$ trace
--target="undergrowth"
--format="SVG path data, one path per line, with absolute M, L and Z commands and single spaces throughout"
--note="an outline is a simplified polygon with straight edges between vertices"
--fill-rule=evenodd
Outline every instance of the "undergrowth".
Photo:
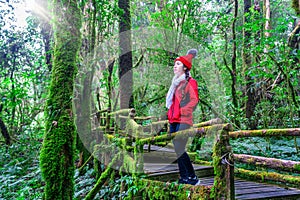
M 43 189 L 44 184 L 39 167 L 39 153 L 42 141 L 42 133 L 32 133 L 26 132 L 21 135 L 19 135 L 16 142 L 10 146 L 1 145 L 0 150 L 0 200 L 35 200 L 42 199 Z M 239 154 L 248 154 L 296 161 L 300 161 L 300 155 L 295 146 L 295 142 L 293 138 L 277 137 L 279 138 L 244 138 L 231 140 L 231 144 L 233 148 L 233 152 Z M 121 199 L 126 196 L 127 196 L 130 190 L 137 190 L 133 183 L 132 177 L 128 176 L 124 176 L 124 177 L 112 179 L 105 184 L 96 196 L 96 199 Z M 87 166 L 86 173 L 80 176 L 76 169 L 75 178 L 75 190 L 74 199 L 79 200 L 83 199 L 92 188 L 96 182 L 95 178 L 96 176 L 92 166 Z M 296 138 L 296 142 L 297 146 L 300 146 L 300 138 Z M 129 191 L 121 189 L 125 184 Z M 205 153 L 205 149 L 202 149 Z
M 0 183 L 1 181 L 0 190 L 0 199 L 3 200 L 13 199 L 20 200 L 31 199 L 29 200 L 41 199 L 43 190 L 43 184 L 39 167 L 39 150 L 41 146 L 41 138 L 37 137 L 33 137 L 33 135 L 39 135 L 37 134 L 33 134 L 26 132 L 17 137 L 17 142 L 8 147 L 9 146 L 2 145 L 0 149 Z
M 39 166 L 39 153 L 42 143 L 42 134 L 37 133 L 33 134 L 25 133 L 16 138 L 17 142 L 8 147 L 3 144 L 0 148 L 0 200 L 42 200 L 44 183 L 41 176 L 41 172 Z M 128 191 L 119 192 L 122 182 L 128 186 L 132 186 L 133 182 L 132 178 L 128 176 L 125 176 L 116 180 L 110 180 L 100 191 L 96 197 L 96 199 L 119 199 L 122 197 L 127 196 Z M 86 174 L 80 176 L 77 169 L 75 173 L 75 190 L 74 199 L 79 200 L 83 199 L 92 188 L 96 182 L 95 177 L 95 172 L 91 166 L 87 166 Z

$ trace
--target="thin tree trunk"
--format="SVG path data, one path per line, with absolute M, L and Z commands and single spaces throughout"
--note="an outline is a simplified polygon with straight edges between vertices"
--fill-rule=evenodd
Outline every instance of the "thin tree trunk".
M 235 29 L 238 12 L 238 0 L 234 0 L 234 19 L 232 25 L 233 42 L 233 46 L 232 53 L 233 51 L 232 58 L 232 86 L 231 84 L 232 92 L 233 104 L 236 109 L 238 106 L 236 92 L 235 86 L 236 84 L 236 57 L 237 51 L 236 53 L 237 48 L 236 41 L 236 31 Z
M 265 21 L 266 19 L 265 26 L 265 37 L 267 38 L 271 36 L 270 29 L 271 31 L 271 16 L 270 5 L 270 1 L 268 0 L 264 0 L 265 16 Z M 266 54 L 268 51 L 268 46 L 265 46 L 264 51 Z
M 6 126 L 4 122 L 1 117 L 1 114 L 0 116 L 0 130 L 5 140 L 5 143 L 8 145 L 12 144 L 11 143 L 11 138 L 8 131 Z M 1 113 L 3 108 L 3 105 L 0 104 L 0 115 Z
M 234 111 L 236 114 L 238 107 L 237 95 L 236 90 L 236 79 L 237 75 L 236 62 L 237 47 L 236 34 L 236 22 L 238 14 L 238 0 L 234 0 L 234 19 L 232 25 L 232 37 L 233 43 L 232 56 L 231 65 L 232 63 L 231 78 L 232 79 L 231 88 L 232 100 L 235 111 Z M 237 120 L 236 119 L 234 123 L 239 127 L 240 125 L 239 121 Z
M 96 25 L 98 8 L 96 0 L 91 0 L 85 8 L 84 12 L 83 10 L 84 15 L 90 15 L 89 20 L 82 26 L 87 28 L 82 32 L 87 33 L 84 35 L 82 51 L 80 56 L 86 61 L 79 69 L 81 76 L 78 76 L 78 87 L 75 88 L 78 92 L 78 97 L 76 101 L 76 115 L 78 116 L 76 120 L 77 128 L 77 136 L 78 138 L 76 146 L 82 156 L 81 155 L 78 165 L 79 168 L 91 155 L 90 152 L 94 148 L 90 146 L 92 141 L 94 140 L 93 135 L 91 130 L 91 126 L 92 122 L 90 117 L 92 112 L 92 82 L 94 75 L 95 67 L 93 62 L 90 62 L 89 58 L 94 58 L 96 39 Z
M 265 35 L 266 37 L 270 37 L 271 35 L 269 31 L 270 29 L 271 31 L 271 23 L 270 25 L 271 21 L 270 22 L 271 18 L 270 3 L 270 1 L 268 0 L 264 0 L 265 6 L 265 20 L 266 18 L 265 27 Z
M 108 67 L 108 71 L 109 73 L 107 79 L 107 84 L 108 100 L 108 108 L 110 112 L 112 108 L 112 81 L 113 69 L 115 61 L 114 59 L 111 63 L 109 63 Z M 110 126 L 110 119 L 111 117 L 108 112 L 107 114 L 106 123 L 106 132 L 109 132 Z
M 12 144 L 11 143 L 11 139 L 6 126 L 5 125 L 4 121 L 0 118 L 0 129 L 3 136 L 5 140 L 5 143 L 8 145 Z
M 12 93 L 11 100 L 12 107 L 11 114 L 11 119 L 9 128 L 11 132 L 12 135 L 14 135 L 16 128 L 15 123 L 16 107 L 16 95 L 15 86 L 14 73 L 16 65 L 16 59 L 14 56 L 13 60 L 13 64 L 12 69 L 10 76 L 10 80 L 12 85 L 11 86 L 11 95 Z
M 54 0 L 52 3 L 54 17 L 53 22 L 53 27 L 55 39 L 51 85 L 49 89 L 49 96 L 45 107 L 46 109 L 45 113 L 46 125 L 44 139 L 40 157 L 40 165 L 43 179 L 45 180 L 44 199 L 49 200 L 57 199 L 72 200 L 74 195 L 75 145 L 76 132 L 75 129 L 74 117 L 72 111 L 72 103 L 74 79 L 76 73 L 77 59 L 78 54 L 81 44 L 81 36 L 80 32 L 81 24 L 81 13 L 76 0 Z
M 250 50 L 251 46 L 250 41 L 251 36 L 251 32 L 248 30 L 244 28 L 243 31 L 243 36 L 244 40 L 243 45 L 243 64 L 244 70 L 246 73 L 245 77 L 246 85 L 245 92 L 247 97 L 246 106 L 246 119 L 247 117 L 249 123 L 248 124 L 250 129 L 255 129 L 256 125 L 255 121 L 251 118 L 254 114 L 255 108 L 255 91 L 253 87 L 254 82 L 251 76 L 247 74 L 247 70 L 251 68 L 252 63 Z M 250 22 L 250 18 L 249 16 L 250 14 L 251 0 L 244 0 L 244 24 L 246 24 Z
M 119 65 L 119 72 L 120 94 L 120 108 L 123 109 L 128 108 L 133 106 L 132 92 L 133 88 L 132 65 L 133 67 L 132 60 L 132 52 L 131 31 L 131 27 L 130 4 L 130 0 L 119 0 L 118 5 L 121 10 L 123 10 L 123 14 L 120 16 L 119 29 L 119 46 L 120 50 Z

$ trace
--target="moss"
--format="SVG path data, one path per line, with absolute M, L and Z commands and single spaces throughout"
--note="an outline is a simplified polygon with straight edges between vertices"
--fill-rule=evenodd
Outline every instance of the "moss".
M 214 130 L 222 129 L 224 125 L 220 124 L 222 125 L 217 124 L 219 125 L 205 126 L 207 127 L 197 128 L 193 128 L 181 131 L 175 132 L 170 135 L 169 134 L 161 135 L 149 138 L 145 138 L 140 140 L 141 144 L 154 144 L 162 142 L 171 141 L 175 136 L 179 138 L 182 137 L 190 136 L 194 136 L 196 135 L 200 136 L 211 133 L 214 133 Z
M 40 156 L 40 165 L 43 179 L 45 180 L 45 199 L 62 199 L 67 200 L 73 198 L 74 190 L 74 172 L 75 168 L 74 164 L 75 146 L 75 125 L 72 110 L 72 102 L 74 79 L 77 70 L 76 66 L 77 60 L 77 56 L 81 43 L 80 26 L 81 28 L 81 12 L 77 5 L 77 1 L 65 1 L 53 1 L 55 19 L 54 20 L 54 31 L 55 43 L 53 59 L 52 77 L 45 111 L 46 123 L 46 130 Z
M 294 167 L 294 169 L 300 172 L 300 164 L 296 164 Z
M 196 164 L 205 165 L 210 166 L 213 164 L 211 162 L 203 160 L 197 159 L 195 159 L 194 162 Z
M 97 181 L 95 185 L 90 192 L 86 195 L 85 200 L 90 200 L 94 199 L 94 198 L 99 191 L 102 186 L 107 179 L 108 178 L 112 176 L 113 176 L 114 178 L 115 174 L 111 172 L 113 172 L 113 168 L 112 167 L 120 158 L 121 151 L 117 154 L 116 154 L 105 170 L 101 175 L 99 179 Z
M 220 127 L 216 126 L 210 131 L 214 131 L 218 133 L 217 134 L 216 142 L 213 148 L 213 165 L 215 174 L 213 187 L 211 191 L 210 197 L 214 199 L 221 199 L 226 197 L 230 194 L 226 194 L 228 193 L 230 188 L 226 188 L 226 165 L 225 165 L 221 163 L 222 159 L 223 156 L 229 153 L 229 151 L 227 148 L 229 145 L 229 140 L 228 131 L 226 127 L 228 125 L 224 125 L 220 130 Z
M 240 177 L 250 180 L 258 180 L 270 182 L 279 182 L 287 184 L 287 183 L 295 187 L 300 188 L 300 177 L 298 176 L 286 175 L 273 172 L 256 171 L 252 171 L 243 169 L 235 169 L 235 174 Z
M 231 132 L 229 133 L 230 137 L 234 138 L 245 137 L 264 137 L 283 136 L 300 136 L 300 129 L 298 128 L 292 128 L 288 129 L 274 129 L 256 130 L 248 130 Z
M 167 199 L 174 200 L 178 199 L 183 200 L 192 199 L 203 200 L 207 200 L 211 199 L 209 196 L 211 188 L 212 187 L 206 186 L 197 186 L 197 187 L 189 185 L 177 184 L 173 183 L 156 181 L 147 179 L 139 179 L 138 182 L 139 193 L 143 200 L 144 199 L 158 199 L 169 200 Z

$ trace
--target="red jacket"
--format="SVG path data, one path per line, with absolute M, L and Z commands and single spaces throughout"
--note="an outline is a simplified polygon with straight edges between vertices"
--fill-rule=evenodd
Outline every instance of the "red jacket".
M 188 82 L 184 91 L 185 97 L 190 96 L 189 100 L 190 99 L 187 104 L 181 107 L 180 103 L 182 99 L 182 89 L 180 89 L 184 86 L 185 80 L 180 82 L 176 89 L 175 93 L 173 97 L 173 102 L 171 106 L 168 111 L 167 115 L 168 117 L 169 123 L 175 123 L 173 122 L 183 123 L 191 125 L 193 125 L 193 112 L 194 108 L 198 103 L 199 98 L 198 95 L 198 85 L 196 80 L 192 78 L 190 78 Z

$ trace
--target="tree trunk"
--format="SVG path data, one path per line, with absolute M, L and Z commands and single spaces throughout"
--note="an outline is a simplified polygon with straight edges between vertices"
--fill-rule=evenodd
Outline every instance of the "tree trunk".
M 294 28 L 292 32 L 290 34 L 288 40 L 288 44 L 291 49 L 290 52 L 291 52 L 290 54 L 292 57 L 295 63 L 295 65 L 299 64 L 300 62 L 299 56 L 296 54 L 294 54 L 300 51 L 300 35 L 299 37 L 300 30 L 300 21 L 295 20 L 294 24 Z
M 236 34 L 236 22 L 238 14 L 238 0 L 234 0 L 234 19 L 232 25 L 232 38 L 233 42 L 232 57 L 231 63 L 232 65 L 232 69 L 230 72 L 232 81 L 231 86 L 231 88 L 232 100 L 235 111 L 234 111 L 236 114 L 238 107 L 238 103 L 236 89 L 236 79 L 237 75 L 236 62 L 237 47 Z M 234 123 L 239 127 L 240 125 L 239 121 L 235 119 Z
M 264 0 L 265 8 L 265 21 L 266 19 L 265 26 L 265 35 L 266 37 L 270 37 L 271 35 L 269 31 L 270 29 L 271 31 L 271 14 L 270 5 L 270 1 L 268 0 Z
M 77 76 L 77 82 L 78 86 L 76 89 L 78 93 L 77 100 L 75 101 L 76 107 L 76 113 L 77 117 L 76 122 L 77 128 L 78 138 L 76 146 L 79 151 L 81 156 L 78 165 L 79 168 L 81 163 L 82 164 L 86 162 L 89 157 L 91 156 L 90 152 L 93 151 L 93 146 L 92 148 L 91 143 L 95 138 L 93 133 L 92 135 L 92 126 L 91 115 L 93 107 L 92 104 L 93 103 L 92 96 L 92 82 L 94 75 L 95 71 L 95 67 L 94 63 L 89 60 L 95 58 L 96 30 L 97 14 L 98 10 L 98 3 L 94 0 L 92 0 L 87 2 L 83 12 L 84 16 L 89 16 L 88 20 L 86 20 L 83 26 L 85 28 L 83 32 L 86 35 L 83 35 L 83 44 L 80 55 L 84 63 L 79 69 L 81 76 Z
M 132 52 L 131 31 L 131 27 L 130 4 L 130 0 L 119 0 L 118 5 L 121 10 L 123 10 L 123 14 L 120 16 L 119 29 L 119 46 L 120 50 L 119 65 L 119 73 L 120 95 L 120 108 L 123 109 L 131 107 L 133 107 L 133 102 L 132 93 L 133 88 L 132 65 Z
M 81 43 L 81 36 L 80 32 L 81 24 L 81 13 L 76 0 L 56 0 L 51 2 L 54 16 L 53 23 L 54 37 L 55 35 L 52 76 L 48 99 L 46 105 L 45 115 L 46 123 L 45 134 L 40 156 L 40 163 L 42 175 L 45 182 L 44 199 L 63 199 L 68 200 L 73 199 L 74 191 L 74 173 L 75 167 L 74 163 L 75 153 L 75 140 L 76 136 L 75 131 L 74 117 L 72 111 L 72 101 L 74 81 L 76 70 L 77 58 Z
M 83 156 L 81 156 L 78 164 L 77 167 L 80 167 L 80 164 L 85 162 L 90 156 L 91 155 L 89 151 L 93 149 L 90 145 L 93 139 L 92 137 L 91 130 L 91 105 L 91 86 L 92 78 L 93 76 L 91 71 L 88 71 L 84 73 L 79 81 L 79 87 L 77 87 L 78 93 L 76 103 L 76 112 L 77 138 L 77 142 L 76 146 L 78 150 L 81 154 Z
M 264 4 L 265 18 L 266 22 L 265 23 L 265 37 L 267 38 L 271 36 L 270 29 L 271 31 L 271 17 L 270 2 L 269 0 L 264 0 Z M 264 49 L 264 53 L 267 53 L 268 51 L 268 46 L 266 45 Z
M 11 143 L 11 139 L 6 126 L 5 125 L 4 120 L 3 122 L 2 118 L 0 118 L 0 129 L 3 136 L 5 140 L 5 143 L 8 145 L 12 144 Z
M 11 143 L 11 139 L 9 133 L 5 124 L 1 117 L 1 114 L 0 116 L 0 130 L 5 140 L 5 143 L 8 145 L 12 144 Z M 1 112 L 3 107 L 0 103 L 0 114 Z
M 249 124 L 248 124 L 250 129 L 255 129 L 256 125 L 255 120 L 251 119 L 254 114 L 256 104 L 255 99 L 255 90 L 253 87 L 254 82 L 251 76 L 247 74 L 247 70 L 251 68 L 252 63 L 250 50 L 251 46 L 250 40 L 251 36 L 251 31 L 244 28 L 243 31 L 243 36 L 244 40 L 243 45 L 243 66 L 245 73 L 246 71 L 245 77 L 246 85 L 245 92 L 247 97 L 246 106 L 246 117 L 248 120 Z M 250 22 L 250 14 L 251 0 L 244 0 L 244 24 L 246 24 Z

